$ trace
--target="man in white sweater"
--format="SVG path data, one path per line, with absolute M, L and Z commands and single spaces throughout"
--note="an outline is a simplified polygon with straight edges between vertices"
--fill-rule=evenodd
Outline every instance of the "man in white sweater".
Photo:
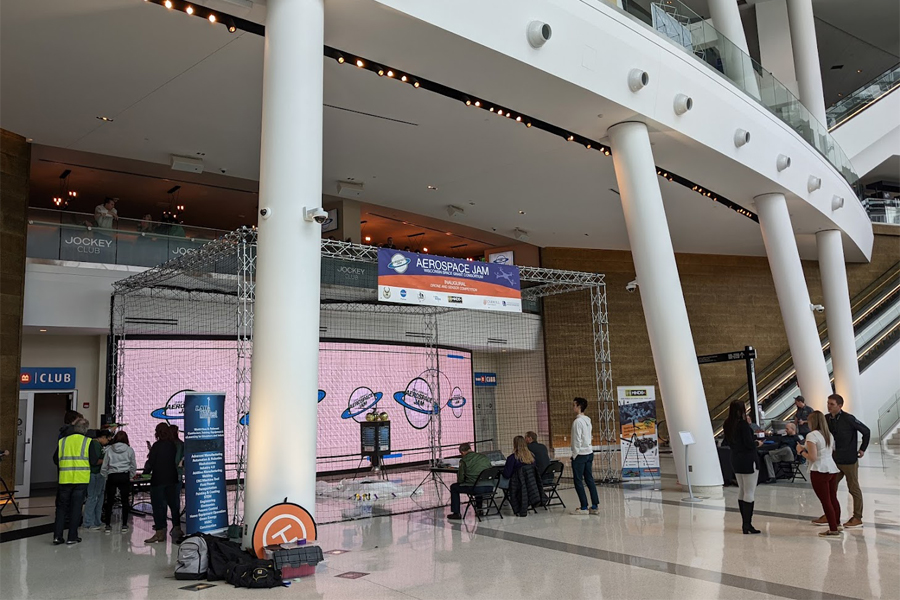
M 573 406 L 576 417 L 573 422 L 571 434 L 572 467 L 574 484 L 580 503 L 580 507 L 571 512 L 575 515 L 594 515 L 598 514 L 599 497 L 592 474 L 593 456 L 592 433 L 592 424 L 590 418 L 583 413 L 587 408 L 587 399 L 576 397 Z M 585 482 L 591 495 L 591 505 L 589 509 L 584 487 Z

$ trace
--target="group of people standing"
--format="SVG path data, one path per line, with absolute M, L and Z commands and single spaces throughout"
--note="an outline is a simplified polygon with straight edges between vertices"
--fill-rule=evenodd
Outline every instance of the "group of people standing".
M 831 394 L 827 401 L 827 414 L 807 407 L 802 397 L 796 398 L 797 410 L 795 422 L 801 435 L 805 435 L 805 440 L 796 444 L 797 455 L 807 460 L 811 485 L 822 505 L 824 514 L 811 522 L 815 525 L 827 525 L 829 529 L 818 534 L 824 538 L 839 539 L 844 528 L 862 527 L 863 498 L 858 479 L 858 459 L 864 455 L 870 441 L 870 430 L 852 415 L 843 411 L 844 399 L 838 394 Z M 757 482 L 757 447 L 763 443 L 755 438 L 743 401 L 733 401 L 729 408 L 729 413 L 724 425 L 724 436 L 732 452 L 732 463 L 738 483 L 738 503 L 742 518 L 742 530 L 744 534 L 757 534 L 761 532 L 752 525 L 754 509 L 754 495 Z M 837 496 L 837 485 L 846 477 L 853 504 L 853 516 L 841 526 L 841 509 Z
M 89 530 L 112 532 L 112 517 L 117 491 L 121 506 L 121 532 L 128 532 L 133 480 L 137 475 L 136 457 L 126 431 L 90 430 L 88 421 L 79 412 L 69 410 L 66 414 L 59 436 L 54 461 L 58 467 L 58 482 L 53 545 L 76 544 L 82 541 L 78 532 L 80 525 Z M 156 428 L 156 440 L 152 447 L 148 441 L 149 456 L 144 466 L 144 474 L 150 474 L 150 493 L 153 510 L 155 534 L 146 543 L 166 541 L 167 510 L 171 511 L 173 538 L 181 537 L 180 518 L 181 462 L 183 458 L 183 442 L 178 438 L 178 426 L 161 423 Z

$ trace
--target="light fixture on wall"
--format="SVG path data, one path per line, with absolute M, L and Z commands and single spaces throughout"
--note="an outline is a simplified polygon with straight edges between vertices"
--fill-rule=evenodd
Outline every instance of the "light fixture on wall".
M 844 198 L 837 195 L 834 195 L 832 199 L 831 206 L 833 212 L 839 209 L 843 208 L 845 202 Z
M 526 28 L 526 39 L 533 48 L 538 49 L 542 47 L 545 43 L 551 39 L 552 35 L 552 29 L 550 25 L 546 23 L 538 21 L 531 21 Z
M 812 192 L 821 188 L 821 178 L 811 175 L 808 179 L 807 187 L 809 192 Z
M 735 147 L 740 147 L 750 142 L 750 132 L 743 129 L 737 129 L 734 134 L 733 140 Z
M 641 69 L 634 68 L 630 70 L 627 79 L 629 87 L 632 92 L 637 92 L 649 84 L 649 74 Z
M 693 102 L 692 98 L 684 94 L 679 93 L 675 97 L 673 103 L 673 108 L 676 115 L 681 115 L 693 109 Z
M 515 239 L 523 242 L 528 240 L 528 232 L 519 228 L 514 228 L 513 232 Z
M 779 172 L 783 171 L 791 166 L 791 158 L 788 156 L 783 154 L 779 154 L 776 160 L 776 167 Z

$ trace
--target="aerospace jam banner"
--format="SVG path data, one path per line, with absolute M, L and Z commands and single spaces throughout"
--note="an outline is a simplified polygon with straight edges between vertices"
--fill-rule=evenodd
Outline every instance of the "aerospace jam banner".
M 379 301 L 386 302 L 512 312 L 521 312 L 522 303 L 518 268 L 513 266 L 426 255 L 383 248 L 378 251 L 378 279 Z
M 228 527 L 225 467 L 225 393 L 186 392 L 184 396 L 184 458 L 186 530 L 188 534 L 220 531 Z
M 621 432 L 620 436 L 623 479 L 646 477 L 659 477 L 659 459 L 655 391 L 655 386 L 630 386 L 617 388 Z

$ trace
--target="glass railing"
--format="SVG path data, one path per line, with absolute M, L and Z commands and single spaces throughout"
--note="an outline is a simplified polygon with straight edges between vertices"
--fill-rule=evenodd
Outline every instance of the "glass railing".
M 691 54 L 717 72 L 758 102 L 795 131 L 829 161 L 856 191 L 858 197 L 861 191 L 858 182 L 859 178 L 854 170 L 849 159 L 830 134 L 826 126 L 818 122 L 791 92 L 769 72 L 718 31 L 705 19 L 678 0 L 666 0 L 658 3 L 645 0 L 623 0 L 622 5 L 625 12 L 649 26 L 659 34 Z
M 900 198 L 869 197 L 862 200 L 862 204 L 866 211 L 870 219 L 874 223 L 878 223 L 896 225 L 900 225 Z
M 827 109 L 826 114 L 828 125 L 830 131 L 835 129 L 878 100 L 900 87 L 900 62 L 874 79 L 862 86 Z
M 91 214 L 45 209 L 29 208 L 26 256 L 32 258 L 152 267 L 163 263 L 178 256 L 186 254 L 223 235 L 225 231 L 173 223 L 165 223 L 146 220 L 118 219 L 101 228 Z

